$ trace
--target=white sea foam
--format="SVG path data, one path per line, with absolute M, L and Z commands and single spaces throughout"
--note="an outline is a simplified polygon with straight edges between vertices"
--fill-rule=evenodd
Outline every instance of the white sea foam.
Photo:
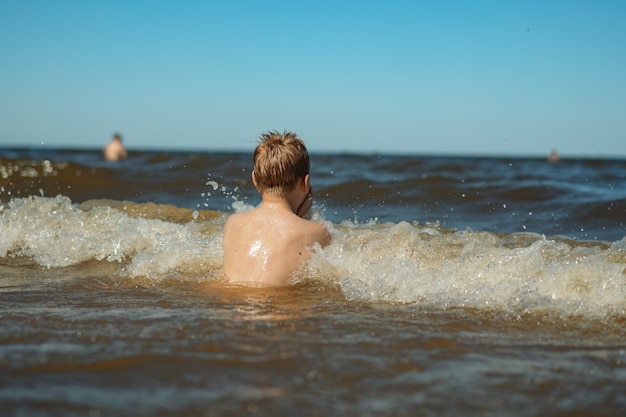
M 349 300 L 403 303 L 417 303 L 445 308 L 450 307 L 488 308 L 517 312 L 542 311 L 555 312 L 559 314 L 601 316 L 609 314 L 626 315 L 626 264 L 625 239 L 608 246 L 597 244 L 577 244 L 533 234 L 506 235 L 501 237 L 491 233 L 470 231 L 446 232 L 402 222 L 395 224 L 360 226 L 346 224 L 336 227 L 333 233 L 333 244 L 314 256 L 309 268 L 312 273 L 338 284 Z
M 119 273 L 130 276 L 144 276 L 154 278 L 187 273 L 192 270 L 195 274 L 209 273 L 221 260 L 221 233 L 206 233 L 207 228 L 193 222 L 182 225 L 161 220 L 130 216 L 126 213 L 107 206 L 98 206 L 82 211 L 66 197 L 58 196 L 54 198 L 32 197 L 14 200 L 0 214 L 0 227 L 2 234 L 0 245 L 0 257 L 15 256 L 26 257 L 45 267 L 52 268 L 63 267 L 95 259 L 124 264 Z
M 549 311 L 567 315 L 600 316 L 609 315 L 626 316 L 626 238 L 614 243 L 576 242 L 527 233 L 498 235 L 479 231 L 447 231 L 437 227 L 425 227 L 404 222 L 384 224 L 373 222 L 359 225 L 345 222 L 338 225 L 327 223 L 334 241 L 326 248 L 317 250 L 300 278 L 311 282 L 339 286 L 348 300 L 363 302 L 413 303 L 441 308 L 452 307 L 487 308 L 517 312 Z M 224 216 L 207 220 L 176 223 L 160 219 L 131 216 L 125 212 L 105 205 L 82 209 L 63 196 L 54 198 L 34 197 L 14 200 L 0 211 L 0 257 L 26 257 L 47 268 L 60 268 L 90 260 L 120 263 L 118 274 L 128 277 L 147 277 L 157 284 L 171 277 L 196 280 L 214 279 L 221 274 L 222 251 L 221 242 Z M 251 209 L 243 203 L 235 209 L 242 211 Z

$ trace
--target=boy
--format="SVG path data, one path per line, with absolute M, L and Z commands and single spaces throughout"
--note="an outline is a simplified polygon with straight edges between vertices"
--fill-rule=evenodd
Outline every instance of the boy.
M 280 133 L 273 131 L 261 135 L 259 144 L 254 151 L 252 180 L 263 200 L 257 208 L 245 213 L 233 214 L 225 222 L 223 238 L 224 264 L 224 277 L 226 282 L 257 286 L 283 286 L 288 284 L 294 272 L 310 258 L 309 250 L 316 242 L 323 247 L 330 243 L 330 234 L 323 225 L 303 218 L 312 205 L 312 192 L 309 173 L 310 165 L 308 152 L 303 141 L 291 132 Z
M 112 139 L 105 147 L 103 151 L 104 156 L 106 160 L 114 162 L 123 159 L 127 159 L 127 152 L 122 144 L 122 140 L 121 135 L 115 134 Z

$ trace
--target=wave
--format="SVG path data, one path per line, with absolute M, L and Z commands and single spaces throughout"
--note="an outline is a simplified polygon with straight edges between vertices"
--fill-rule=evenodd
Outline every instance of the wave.
M 580 315 L 588 317 L 626 316 L 626 238 L 614 242 L 578 241 L 559 236 L 549 237 L 533 233 L 494 233 L 467 229 L 462 231 L 449 230 L 435 224 L 427 225 L 405 222 L 387 223 L 346 221 L 336 224 L 327 222 L 333 240 L 330 246 L 313 254 L 311 262 L 298 273 L 293 282 L 338 287 L 349 301 L 384 303 L 412 303 L 439 308 L 468 308 L 491 309 L 518 314 L 529 312 L 546 312 L 562 315 Z M 174 279 L 189 281 L 220 281 L 222 265 L 221 237 L 226 213 L 208 210 L 193 210 L 169 205 L 102 200 L 90 200 L 77 205 L 64 195 L 52 198 L 35 196 L 14 199 L 0 208 L 0 263 L 8 265 L 17 260 L 28 261 L 45 268 L 64 268 L 86 262 L 97 261 L 118 264 L 115 276 L 147 281 L 155 285 Z M 233 205 L 235 211 L 247 210 L 251 207 L 237 200 Z M 324 221 L 320 212 L 317 220 Z
M 209 275 L 222 260 L 218 258 L 221 242 L 222 214 L 209 211 L 200 211 L 150 203 L 143 204 L 105 200 L 90 200 L 81 204 L 73 204 L 69 198 L 61 195 L 54 198 L 32 196 L 24 199 L 13 199 L 2 211 L 0 219 L 2 238 L 0 245 L 0 256 L 28 258 L 37 264 L 49 268 L 64 267 L 91 260 L 121 263 L 120 274 L 128 276 L 143 276 L 154 278 L 176 274 L 183 276 L 197 273 Z
M 401 222 L 394 224 L 377 224 L 362 226 L 344 224 L 337 228 L 343 231 L 333 235 L 333 244 L 321 255 L 316 255 L 310 266 L 317 274 L 330 270 L 348 299 L 355 300 L 402 303 L 417 303 L 439 308 L 462 307 L 500 310 L 518 314 L 528 312 L 551 312 L 568 315 L 601 316 L 626 314 L 626 238 L 614 243 L 581 242 L 559 237 L 548 237 L 534 233 L 498 234 L 470 230 L 450 231 Z

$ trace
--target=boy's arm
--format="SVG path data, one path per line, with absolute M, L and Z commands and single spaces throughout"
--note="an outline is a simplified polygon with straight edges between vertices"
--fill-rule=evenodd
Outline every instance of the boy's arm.
M 305 217 L 312 206 L 313 202 L 312 193 L 313 192 L 312 187 L 311 188 L 310 186 L 309 191 L 305 197 L 304 201 L 302 202 L 296 211 L 296 215 L 297 215 L 302 218 L 304 218 Z
M 322 230 L 320 234 L 320 237 L 319 242 L 322 247 L 324 247 L 328 246 L 331 242 L 331 238 L 330 234 L 328 230 L 325 226 L 320 224 Z
M 322 224 L 314 222 L 314 223 L 317 228 L 315 235 L 315 241 L 323 247 L 329 245 L 331 241 L 331 237 L 329 232 L 327 228 Z M 313 190 L 311 186 L 304 200 L 300 205 L 296 211 L 296 213 L 299 217 L 304 218 L 312 206 L 313 200 L 312 196 Z

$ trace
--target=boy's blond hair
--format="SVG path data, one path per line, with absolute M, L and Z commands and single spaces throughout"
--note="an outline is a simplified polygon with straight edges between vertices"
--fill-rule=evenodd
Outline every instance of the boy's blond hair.
M 284 196 L 295 188 L 298 180 L 309 174 L 310 166 L 309 154 L 303 141 L 292 132 L 284 132 L 270 131 L 261 135 L 253 157 L 254 174 L 258 191 L 262 194 L 268 192 L 277 196 Z

